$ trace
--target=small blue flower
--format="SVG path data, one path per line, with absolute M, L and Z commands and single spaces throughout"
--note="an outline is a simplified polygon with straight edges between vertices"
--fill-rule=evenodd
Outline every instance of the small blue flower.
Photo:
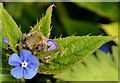
M 48 51 L 58 48 L 57 43 L 53 40 L 47 40 L 47 45 L 50 46 L 52 47 L 48 48 Z M 52 45 L 53 46 L 51 46 L 51 45 Z
M 9 41 L 7 37 L 2 39 L 4 40 L 4 41 L 9 44 Z
M 14 77 L 19 79 L 23 77 L 23 75 L 25 79 L 30 79 L 34 77 L 37 73 L 37 69 L 39 66 L 39 62 L 37 58 L 33 55 L 32 54 L 30 51 L 26 50 L 21 50 L 20 53 L 20 58 L 17 53 L 13 53 L 10 57 L 8 63 L 13 66 L 17 66 L 11 70 L 11 75 L 15 76 Z
M 99 49 L 100 50 L 106 53 L 106 54 L 110 52 L 110 48 L 107 44 L 103 44 Z

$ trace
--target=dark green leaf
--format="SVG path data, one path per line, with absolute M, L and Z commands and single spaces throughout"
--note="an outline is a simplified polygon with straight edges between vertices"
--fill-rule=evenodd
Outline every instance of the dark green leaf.
M 40 55 L 36 56 L 36 58 L 41 59 L 39 58 L 43 58 L 49 56 L 50 56 L 60 51 L 61 50 L 63 49 L 58 48 L 56 49 L 55 49 L 51 51 L 46 52 Z
M 13 51 L 17 52 L 15 45 L 18 44 L 19 39 L 21 38 L 22 34 L 20 30 L 15 22 L 5 9 L 2 7 L 0 9 L 1 11 L 2 9 L 2 20 L 3 26 L 0 28 L 4 29 L 1 31 L 5 32 L 6 36 L 7 36 L 9 41 L 9 45 L 12 47 Z M 2 4 L 3 3 L 0 3 L 1 6 Z
M 38 28 L 40 28 L 40 32 L 43 33 L 43 34 L 45 37 L 50 34 L 51 28 L 50 30 L 51 19 L 52 13 L 52 9 L 54 5 L 55 4 L 52 5 L 47 9 L 46 14 L 45 16 L 41 18 L 41 19 L 36 25 L 34 28 L 34 30 L 38 30 Z
M 56 43 L 57 41 L 58 47 L 62 47 L 64 49 L 62 50 L 61 51 L 56 53 L 51 56 L 49 62 L 52 64 L 50 65 L 42 65 L 40 66 L 44 67 L 48 69 L 42 69 L 40 67 L 38 72 L 40 73 L 49 74 L 53 74 L 63 72 L 70 69 L 77 64 L 78 64 L 82 61 L 89 55 L 90 55 L 98 48 L 105 43 L 111 40 L 114 37 L 106 36 L 83 36 L 79 37 L 79 36 L 77 37 L 73 36 L 71 37 L 56 39 L 55 38 Z

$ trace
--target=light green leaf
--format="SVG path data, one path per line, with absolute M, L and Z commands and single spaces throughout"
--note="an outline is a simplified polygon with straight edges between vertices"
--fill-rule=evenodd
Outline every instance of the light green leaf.
M 54 5 L 55 4 L 52 5 L 47 9 L 46 14 L 43 18 L 42 16 L 42 19 L 38 22 L 34 28 L 34 30 L 38 30 L 38 28 L 40 28 L 40 32 L 43 33 L 43 34 L 45 37 L 50 34 L 51 28 L 50 30 L 51 19 L 52 13 L 52 9 Z
M 55 40 L 58 45 L 58 47 L 63 48 L 62 50 L 52 55 L 51 56 L 49 62 L 52 64 L 50 65 L 41 65 L 41 66 L 46 68 L 47 69 L 43 69 L 39 68 L 38 73 L 51 74 L 53 74 L 63 72 L 70 69 L 77 64 L 78 64 L 82 61 L 89 55 L 90 55 L 98 48 L 105 43 L 111 40 L 114 37 L 108 36 L 84 36 L 78 37 L 80 36 L 74 37 L 76 36 L 71 36 L 71 37 L 56 39 Z
M 6 49 L 6 48 L 8 44 L 4 42 L 2 38 L 6 38 L 5 32 L 4 31 L 2 27 L 3 27 L 2 20 L 2 10 L 0 10 L 0 47 L 2 50 L 2 48 L 5 49 Z M 0 5 L 0 9 L 2 8 L 2 5 Z
M 118 81 L 118 64 L 117 66 L 118 61 L 116 60 L 114 61 L 110 53 L 109 54 L 105 54 L 105 53 L 101 51 L 97 51 L 97 58 L 93 55 L 92 55 L 89 57 L 84 61 L 85 65 L 83 64 L 82 63 L 77 66 L 71 70 L 62 74 L 58 74 L 54 76 L 55 78 L 66 81 Z M 117 47 L 113 47 L 113 55 L 114 59 L 117 58 L 118 60 L 118 51 Z
M 81 7 L 85 8 L 96 13 L 97 14 L 101 16 L 106 17 L 112 20 L 116 20 L 118 17 L 117 13 L 118 15 L 118 3 L 116 2 L 111 2 L 113 3 L 109 2 L 105 3 L 106 2 L 73 2 L 76 4 Z
M 120 33 L 120 30 L 118 30 L 118 22 L 113 22 L 115 23 L 107 24 L 102 24 L 101 27 L 108 35 L 117 36 L 118 36 L 115 40 L 114 38 L 114 42 L 118 45 L 120 46 L 120 42 L 118 41 L 118 37 L 120 37 L 120 34 L 117 33 Z
M 17 81 L 24 83 L 25 83 L 24 79 L 23 78 L 19 79 L 14 78 L 12 75 L 8 74 L 0 74 L 0 79 L 1 77 L 0 81 L 3 82 L 11 82 L 9 81 L 15 82 L 19 82 Z
M 18 42 L 22 35 L 22 34 L 16 23 L 15 22 L 12 18 L 8 13 L 3 7 L 0 7 L 0 10 L 2 10 L 2 23 L 3 23 L 3 26 L 1 27 L 0 28 L 4 29 L 2 31 L 5 32 L 5 35 L 8 37 L 8 40 L 9 40 L 9 44 L 12 47 L 13 51 L 17 52 L 17 50 L 16 50 L 17 48 L 15 46 Z M 0 5 L 3 5 L 1 2 Z M 4 34 L 4 33 L 3 34 Z
M 118 73 L 119 71 L 118 75 L 120 72 L 120 59 L 119 55 L 118 56 L 118 58 L 115 58 L 116 63 L 118 61 L 117 65 L 118 63 Z M 113 54 L 113 55 L 118 54 L 119 54 L 120 54 L 120 48 L 118 47 L 119 48 L 114 47 L 113 49 L 114 50 L 112 51 L 117 50 L 119 51 Z M 120 76 L 118 76 L 119 82 L 120 80 Z

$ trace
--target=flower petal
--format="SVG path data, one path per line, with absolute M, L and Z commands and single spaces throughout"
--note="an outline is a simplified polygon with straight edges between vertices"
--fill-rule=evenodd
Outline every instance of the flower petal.
M 34 77 L 37 73 L 37 70 L 32 68 L 26 67 L 24 70 L 24 78 L 26 79 L 30 79 Z
M 37 70 L 38 70 L 38 68 L 34 68 Z
M 29 64 L 28 67 L 30 68 L 34 68 L 32 69 L 38 68 L 38 66 L 33 64 Z
M 53 40 L 47 40 L 47 44 L 49 47 L 52 43 L 52 45 L 48 50 L 48 51 L 58 48 L 57 43 Z
M 107 44 L 103 44 L 99 49 L 100 50 L 106 53 L 106 54 L 110 52 L 110 48 Z
M 27 50 L 20 50 L 20 53 L 22 61 L 26 61 L 27 63 L 28 58 L 33 54 L 29 51 Z
M 9 41 L 7 37 L 2 39 L 7 43 L 9 43 Z
M 38 68 L 39 66 L 39 62 L 37 58 L 33 55 L 31 55 L 28 60 L 28 64 L 30 68 Z
M 19 79 L 23 77 L 23 67 L 16 67 L 11 70 L 11 75 L 15 76 L 14 77 Z
M 20 58 L 17 53 L 13 53 L 9 58 L 8 64 L 9 63 L 10 65 L 17 66 L 21 66 L 19 65 L 23 62 L 22 61 Z

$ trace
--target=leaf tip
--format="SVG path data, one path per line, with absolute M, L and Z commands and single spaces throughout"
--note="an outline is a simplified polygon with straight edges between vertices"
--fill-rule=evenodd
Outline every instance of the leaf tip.
M 50 10 L 52 13 L 52 10 L 55 5 L 53 3 L 52 6 L 51 4 L 47 10 L 48 12 Z

